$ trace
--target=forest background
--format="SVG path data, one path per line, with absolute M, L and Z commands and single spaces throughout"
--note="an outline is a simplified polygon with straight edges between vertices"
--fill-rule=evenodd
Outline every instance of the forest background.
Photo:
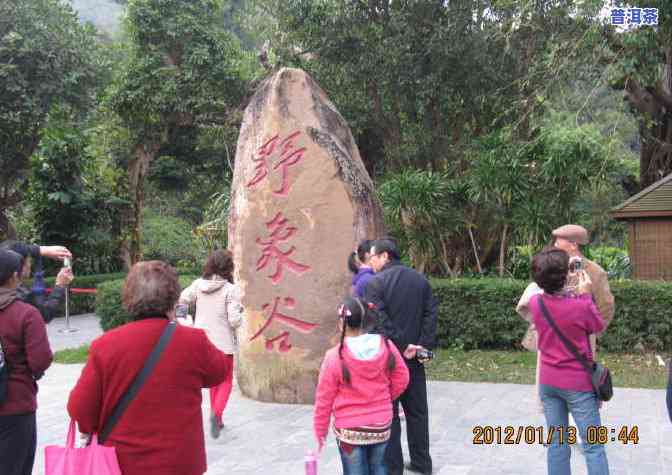
M 664 0 L 638 5 L 598 0 L 467 0 L 433 1 L 347 0 L 5 0 L 0 11 L 0 237 L 67 245 L 77 257 L 78 274 L 117 273 L 139 259 L 163 259 L 182 268 L 198 269 L 209 249 L 226 246 L 226 218 L 237 137 L 246 103 L 263 79 L 282 66 L 302 67 L 316 79 L 351 126 L 365 164 L 380 193 L 390 234 L 399 240 L 408 263 L 435 277 L 495 275 L 528 279 L 530 256 L 547 242 L 552 228 L 573 221 L 588 227 L 594 242 L 588 252 L 615 277 L 628 277 L 625 228 L 610 218 L 607 210 L 672 171 L 672 21 Z M 611 25 L 610 7 L 658 7 L 658 26 Z

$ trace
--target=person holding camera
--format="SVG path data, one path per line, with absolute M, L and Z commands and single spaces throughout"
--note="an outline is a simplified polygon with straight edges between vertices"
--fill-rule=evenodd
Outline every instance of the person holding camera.
M 66 287 L 75 279 L 70 266 L 64 266 L 57 275 L 54 288 L 48 297 L 44 297 L 44 286 L 34 284 L 32 289 L 28 289 L 21 283 L 17 289 L 17 299 L 32 305 L 37 308 L 47 324 L 56 316 L 65 297 Z M 0 249 L 6 249 L 18 253 L 22 258 L 22 268 L 19 276 L 22 281 L 30 278 L 33 260 L 37 263 L 36 279 L 42 279 L 42 271 L 41 258 L 45 257 L 57 260 L 71 259 L 72 255 L 66 247 L 60 246 L 45 246 L 31 245 L 16 241 L 5 241 L 0 245 Z
M 589 243 L 588 231 L 583 227 L 575 224 L 567 224 L 552 231 L 553 246 L 568 253 L 570 264 L 567 288 L 575 288 L 580 276 L 588 279 L 591 283 L 591 294 L 605 322 L 605 327 L 600 334 L 605 330 L 613 319 L 615 310 L 614 298 L 610 290 L 607 273 L 595 262 L 584 257 L 580 247 Z M 594 353 L 596 346 L 596 336 L 591 334 L 591 346 Z
M 546 251 L 556 248 L 565 251 L 569 257 L 569 264 L 568 277 L 564 287 L 565 292 L 578 294 L 578 283 L 580 279 L 590 282 L 590 293 L 605 322 L 605 330 L 613 318 L 615 309 L 613 296 L 610 290 L 607 273 L 596 263 L 584 257 L 580 247 L 589 243 L 588 231 L 583 226 L 572 224 L 566 224 L 552 231 L 553 242 L 542 250 Z M 529 301 L 534 295 L 544 292 L 533 281 L 525 291 L 518 304 L 516 310 L 530 325 L 521 343 L 523 347 L 531 351 L 537 351 L 537 340 L 538 336 L 529 311 Z M 538 395 L 540 361 L 540 354 L 537 359 L 536 387 L 535 391 Z M 596 354 L 596 339 L 597 335 L 593 334 L 590 338 L 592 355 Z M 541 410 L 540 400 L 537 396 L 537 401 Z
M 569 275 L 569 256 L 561 248 L 545 250 L 534 256 L 531 268 L 533 279 L 544 292 L 535 295 L 530 299 L 529 306 L 533 321 L 538 333 L 538 350 L 540 355 L 539 388 L 548 430 L 552 437 L 547 456 L 548 475 L 570 475 L 571 437 L 572 432 L 583 441 L 583 450 L 589 475 L 607 475 L 609 471 L 606 453 L 603 445 L 598 443 L 586 443 L 588 427 L 599 427 L 601 423 L 598 397 L 593 387 L 592 376 L 573 352 L 571 347 L 590 364 L 595 360 L 588 336 L 603 331 L 606 325 L 591 295 L 592 284 L 583 273 L 577 277 L 576 292 L 565 291 Z M 573 416 L 578 427 L 578 432 L 569 427 L 569 413 Z
M 426 277 L 400 262 L 400 254 L 395 242 L 390 239 L 374 240 L 370 255 L 370 264 L 376 274 L 368 283 L 365 290 L 365 300 L 374 304 L 380 317 L 373 331 L 382 334 L 391 340 L 404 356 L 410 377 L 408 387 L 393 404 L 393 418 L 390 438 L 386 451 L 386 461 L 390 475 L 401 475 L 405 469 L 424 474 L 432 474 L 432 461 L 429 451 L 429 424 L 426 380 L 424 364 L 434 356 L 431 350 L 435 347 L 438 305 L 433 296 L 431 287 Z M 410 463 L 404 467 L 401 445 L 401 428 L 399 416 L 399 403 L 401 403 L 405 415 L 410 456 Z
M 386 475 L 385 452 L 390 435 L 392 418 L 392 403 L 406 388 L 409 378 L 408 370 L 397 348 L 383 335 L 366 333 L 367 323 L 376 319 L 374 307 L 355 297 L 347 297 L 338 309 L 340 344 L 328 350 L 322 364 L 315 398 L 314 419 L 314 429 L 320 452 L 324 446 L 332 413 L 334 417 L 334 430 L 338 443 L 344 474 Z
M 36 448 L 36 437 L 37 381 L 51 365 L 53 357 L 47 336 L 46 325 L 36 308 L 23 302 L 18 298 L 17 289 L 20 282 L 19 273 L 23 265 L 21 255 L 10 250 L 0 248 L 0 356 L 0 392 L 0 472 L 4 475 L 30 475 L 32 472 Z

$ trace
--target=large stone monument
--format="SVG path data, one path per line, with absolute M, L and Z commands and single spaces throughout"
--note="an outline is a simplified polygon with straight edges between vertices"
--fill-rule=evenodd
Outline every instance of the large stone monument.
M 320 365 L 326 350 L 338 341 L 336 307 L 349 290 L 351 278 L 345 261 L 361 239 L 378 237 L 383 233 L 382 211 L 371 180 L 364 167 L 349 127 L 319 86 L 302 70 L 284 68 L 261 84 L 246 110 L 238 141 L 229 218 L 229 248 L 234 254 L 236 283 L 240 286 L 245 315 L 245 320 L 239 332 L 240 351 L 237 372 L 238 381 L 244 395 L 258 400 L 291 403 L 312 403 Z

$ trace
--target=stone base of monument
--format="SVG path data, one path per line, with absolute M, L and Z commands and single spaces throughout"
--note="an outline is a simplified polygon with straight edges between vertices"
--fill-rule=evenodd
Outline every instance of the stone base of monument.
M 279 359 L 276 355 L 268 355 L 258 354 L 246 361 L 246 368 L 239 365 L 236 377 L 243 395 L 256 400 L 266 402 L 278 402 L 294 404 L 313 404 L 316 386 L 319 374 L 319 368 L 311 367 L 303 368 L 299 366 L 292 360 Z

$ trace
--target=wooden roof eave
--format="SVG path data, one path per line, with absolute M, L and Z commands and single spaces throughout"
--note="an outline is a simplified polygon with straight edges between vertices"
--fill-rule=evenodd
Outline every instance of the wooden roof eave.
M 612 211 L 609 213 L 614 219 L 619 220 L 625 220 L 643 218 L 670 217 L 672 217 L 672 210 L 668 211 Z

